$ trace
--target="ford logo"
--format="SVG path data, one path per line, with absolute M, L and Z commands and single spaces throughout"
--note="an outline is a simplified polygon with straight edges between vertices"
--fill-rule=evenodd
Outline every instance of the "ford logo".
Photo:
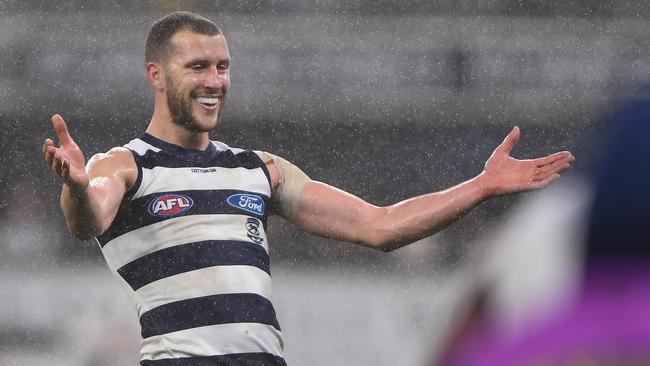
M 190 197 L 178 194 L 166 194 L 155 199 L 148 205 L 148 210 L 151 215 L 161 217 L 176 215 L 189 209 L 193 206 L 193 201 Z
M 235 194 L 227 197 L 227 203 L 231 206 L 245 211 L 260 216 L 264 215 L 265 209 L 265 205 L 264 200 L 260 197 L 256 195 L 248 194 Z

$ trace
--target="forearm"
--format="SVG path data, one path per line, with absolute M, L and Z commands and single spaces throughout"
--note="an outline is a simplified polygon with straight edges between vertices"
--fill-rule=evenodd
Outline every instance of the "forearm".
M 446 190 L 412 198 L 387 207 L 378 208 L 378 213 L 372 224 L 374 228 L 371 232 L 370 245 L 385 251 L 393 250 L 434 234 L 443 229 L 470 211 L 479 204 L 492 196 L 491 190 L 486 186 L 482 174 L 474 178 Z
M 69 231 L 76 237 L 82 240 L 90 239 L 98 235 L 103 232 L 103 221 L 100 213 L 101 211 L 100 204 L 89 186 L 83 189 L 74 190 L 64 184 L 62 189 L 60 201 L 61 207 L 63 211 Z
M 311 233 L 332 239 L 346 241 L 386 251 L 393 250 L 436 233 L 464 215 L 482 202 L 492 197 L 542 188 L 559 177 L 559 173 L 569 167 L 574 158 L 569 152 L 559 152 L 542 158 L 522 160 L 513 159 L 509 154 L 519 138 L 519 129 L 515 127 L 488 160 L 482 173 L 476 177 L 446 190 L 409 199 L 387 207 L 375 206 L 356 196 L 323 183 L 312 181 L 308 182 L 300 196 L 296 213 L 289 219 L 300 228 Z

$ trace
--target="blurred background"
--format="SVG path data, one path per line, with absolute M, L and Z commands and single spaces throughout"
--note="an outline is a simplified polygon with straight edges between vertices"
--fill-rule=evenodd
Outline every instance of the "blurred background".
M 153 109 L 153 94 L 144 75 L 144 40 L 152 22 L 173 10 L 191 10 L 211 19 L 225 32 L 232 58 L 230 96 L 213 139 L 235 146 L 269 151 L 289 159 L 315 179 L 329 183 L 382 206 L 413 196 L 443 189 L 474 176 L 514 124 L 522 127 L 522 138 L 513 155 L 530 158 L 568 149 L 578 158 L 572 170 L 546 190 L 488 201 L 440 234 L 387 254 L 300 233 L 280 219 L 271 218 L 268 229 L 274 284 L 274 301 L 285 340 L 285 355 L 289 365 L 425 365 L 476 364 L 454 358 L 479 318 L 498 325 L 500 338 L 517 337 L 531 324 L 576 298 L 586 270 L 590 220 L 596 179 L 620 110 L 631 103 L 646 103 L 650 94 L 645 86 L 650 80 L 650 8 L 645 0 L 461 0 L 363 0 L 125 1 L 1 1 L 0 6 L 0 268 L 0 365 L 136 365 L 140 338 L 136 315 L 108 269 L 95 242 L 76 241 L 67 231 L 58 202 L 60 185 L 42 160 L 42 139 L 54 136 L 49 117 L 59 112 L 87 157 L 125 143 L 145 130 Z

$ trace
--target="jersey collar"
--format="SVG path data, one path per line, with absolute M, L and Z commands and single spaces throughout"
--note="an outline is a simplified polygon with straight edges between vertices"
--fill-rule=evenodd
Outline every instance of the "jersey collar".
M 187 149 L 177 145 L 169 143 L 153 136 L 146 132 L 139 138 L 143 141 L 171 154 L 184 158 L 193 160 L 212 157 L 216 154 L 217 150 L 211 140 L 208 146 L 205 150 L 191 149 Z

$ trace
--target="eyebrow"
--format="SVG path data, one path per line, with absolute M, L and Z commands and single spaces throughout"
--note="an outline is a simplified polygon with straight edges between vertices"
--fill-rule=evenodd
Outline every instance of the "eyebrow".
M 194 58 L 196 59 L 191 59 L 185 62 L 184 64 L 185 66 L 189 66 L 195 64 L 202 64 L 209 63 L 211 62 L 207 59 L 203 58 Z
M 208 59 L 204 58 L 194 58 L 196 59 L 191 59 L 185 62 L 183 66 L 190 66 L 196 64 L 208 64 L 212 62 Z M 230 58 L 224 58 L 219 60 L 215 63 L 219 64 L 226 63 L 226 64 L 230 64 L 231 60 Z

